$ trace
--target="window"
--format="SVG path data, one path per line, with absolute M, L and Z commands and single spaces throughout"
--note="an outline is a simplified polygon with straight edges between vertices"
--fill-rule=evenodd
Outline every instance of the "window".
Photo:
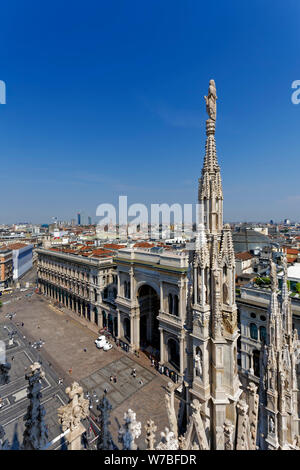
M 260 340 L 264 342 L 266 342 L 266 328 L 263 326 L 262 325 L 259 329 L 260 333 Z
M 172 294 L 169 294 L 168 299 L 169 313 L 172 314 L 173 314 L 173 298 Z
M 261 315 L 260 318 L 261 321 L 266 321 L 266 317 L 263 315 Z
M 258 340 L 258 330 L 256 324 L 252 323 L 250 325 L 250 337 L 255 340 Z
M 256 314 L 254 313 L 252 313 L 250 314 L 251 318 L 256 318 Z
M 130 286 L 130 281 L 128 281 L 127 284 L 127 293 L 126 297 L 129 299 L 131 297 L 130 294 L 131 287 Z
M 178 316 L 178 312 L 179 302 L 178 297 L 176 294 L 174 297 L 174 315 Z
M 253 364 L 254 374 L 256 377 L 260 377 L 260 351 L 256 350 L 254 350 L 253 353 Z

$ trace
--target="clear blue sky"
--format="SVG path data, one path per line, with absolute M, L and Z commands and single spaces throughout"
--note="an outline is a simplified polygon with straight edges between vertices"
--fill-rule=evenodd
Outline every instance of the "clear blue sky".
M 128 195 L 129 202 L 153 203 L 194 203 L 197 197 L 197 180 L 200 175 L 204 155 L 206 114 L 204 98 L 210 77 L 216 80 L 218 98 L 217 146 L 223 181 L 225 220 L 263 220 L 288 218 L 300 220 L 299 154 L 300 150 L 300 106 L 291 103 L 291 83 L 300 78 L 300 0 L 221 0 L 213 2 L 197 0 L 167 0 L 53 1 L 49 2 L 15 0 L 1 5 L 0 52 L 0 78 L 7 84 L 7 105 L 0 105 L 1 166 L 0 201 L 0 223 L 21 221 L 49 222 L 52 216 L 70 220 L 79 209 L 94 218 L 97 205 L 103 202 L 115 203 L 119 194 Z

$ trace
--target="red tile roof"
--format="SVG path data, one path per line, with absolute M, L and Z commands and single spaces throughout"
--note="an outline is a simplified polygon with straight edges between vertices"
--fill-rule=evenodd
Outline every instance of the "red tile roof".
M 15 244 L 8 245 L 8 248 L 12 250 L 17 250 L 28 246 L 27 244 L 21 243 L 13 243 Z
M 291 254 L 298 255 L 299 251 L 299 250 L 291 248 L 286 248 L 286 250 L 285 250 L 287 254 Z
M 147 242 L 138 242 L 134 244 L 134 247 L 145 248 L 150 248 L 155 246 L 155 244 Z
M 245 261 L 253 258 L 253 255 L 248 252 L 243 252 L 235 254 L 235 258 L 240 260 Z
M 106 244 L 102 246 L 105 248 L 115 249 L 113 250 L 118 249 L 126 248 L 126 245 L 112 244 Z

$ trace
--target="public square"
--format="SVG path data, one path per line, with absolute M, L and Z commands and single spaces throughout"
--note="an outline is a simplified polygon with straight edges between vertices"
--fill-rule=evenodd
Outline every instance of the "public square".
M 115 443 L 118 444 L 117 433 L 124 413 L 130 408 L 136 412 L 138 421 L 144 426 L 150 417 L 157 423 L 159 433 L 168 425 L 164 396 L 166 383 L 170 380 L 152 368 L 149 359 L 142 354 L 139 358 L 116 347 L 114 342 L 112 350 L 106 351 L 97 349 L 94 342 L 98 335 L 65 311 L 59 310 L 49 303 L 49 299 L 35 293 L 32 288 L 24 292 L 15 291 L 12 295 L 2 297 L 3 305 L 0 311 L 0 336 L 8 345 L 9 331 L 15 331 L 14 345 L 7 350 L 7 361 L 11 362 L 10 383 L 0 387 L 0 392 L 4 405 L 0 411 L 0 421 L 4 428 L 8 439 L 21 439 L 23 431 L 23 417 L 28 405 L 26 393 L 27 382 L 24 377 L 26 368 L 36 360 L 40 361 L 45 372 L 42 390 L 42 401 L 45 405 L 49 439 L 53 439 L 61 433 L 57 418 L 57 408 L 68 401 L 64 389 L 73 381 L 78 381 L 89 395 L 91 402 L 91 426 L 86 422 L 90 445 L 95 446 L 97 429 L 96 418 L 98 414 L 97 405 L 105 390 L 112 406 L 111 421 L 111 429 Z M 31 345 L 41 340 L 43 344 L 39 351 Z M 145 448 L 144 437 L 136 442 L 140 448 Z M 110 376 L 116 376 L 117 382 L 110 381 Z M 61 443 L 57 442 L 51 448 L 59 448 Z M 136 371 L 135 379 L 131 374 L 133 367 Z M 63 384 L 59 385 L 59 379 L 63 379 Z M 13 314 L 12 320 L 7 316 Z

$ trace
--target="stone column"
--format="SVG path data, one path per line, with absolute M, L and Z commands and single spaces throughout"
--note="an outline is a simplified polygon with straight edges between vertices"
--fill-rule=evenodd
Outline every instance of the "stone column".
M 118 334 L 117 338 L 120 338 L 121 336 L 121 325 L 120 312 L 118 308 L 117 310 L 117 314 L 118 330 Z
M 160 280 L 160 309 L 163 313 L 164 309 L 164 304 L 163 289 L 163 282 L 164 281 Z
M 131 311 L 130 318 L 130 351 L 133 352 L 134 350 L 134 311 Z
M 133 342 L 135 346 L 135 349 L 138 350 L 140 349 L 140 313 L 138 307 L 136 310 L 135 308 L 134 321 L 134 335 Z
M 254 375 L 253 362 L 253 354 L 251 350 L 248 354 L 249 354 L 249 374 Z
M 159 327 L 160 333 L 160 365 L 163 365 L 165 360 L 165 352 L 164 337 L 163 328 L 161 327 Z
M 184 369 L 184 336 L 182 334 L 179 336 L 180 346 L 180 374 L 183 379 Z

